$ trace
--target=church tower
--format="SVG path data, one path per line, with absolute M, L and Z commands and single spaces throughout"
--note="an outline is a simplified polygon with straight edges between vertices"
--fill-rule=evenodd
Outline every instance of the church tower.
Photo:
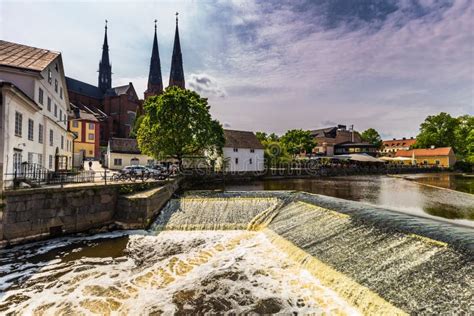
M 163 85 L 161 71 L 160 59 L 158 47 L 157 34 L 157 20 L 155 20 L 155 28 L 152 52 L 150 63 L 148 82 L 147 89 L 144 94 L 145 95 L 145 99 L 150 96 L 156 95 L 160 95 L 163 91 Z
M 172 58 L 170 76 L 169 82 L 169 86 L 177 86 L 184 89 L 185 87 L 185 83 L 182 57 L 180 44 L 178 26 L 178 13 L 176 13 L 176 26 L 174 44 Z
M 107 36 L 107 19 L 105 22 L 105 33 L 101 60 L 99 64 L 99 69 L 98 86 L 104 95 L 106 91 L 111 88 L 112 82 L 111 76 L 112 74 L 111 70 L 111 66 L 109 58 L 109 50 Z

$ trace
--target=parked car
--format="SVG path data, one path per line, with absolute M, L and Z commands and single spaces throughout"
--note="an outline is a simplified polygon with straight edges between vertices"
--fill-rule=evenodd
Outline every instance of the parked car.
M 128 166 L 124 167 L 121 171 L 121 173 L 132 174 L 140 176 L 146 172 L 147 168 L 143 166 L 138 165 L 134 165 L 132 166 Z

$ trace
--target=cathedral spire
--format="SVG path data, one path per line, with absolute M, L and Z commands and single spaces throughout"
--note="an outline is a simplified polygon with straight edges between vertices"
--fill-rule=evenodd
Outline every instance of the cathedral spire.
M 150 63 L 148 82 L 147 90 L 145 92 L 145 99 L 149 96 L 162 94 L 163 90 L 163 84 L 162 80 L 160 60 L 159 53 L 157 35 L 157 21 L 155 18 L 155 28 L 152 52 Z
M 176 27 L 174 43 L 170 75 L 169 86 L 176 86 L 180 87 L 184 89 L 185 87 L 185 81 L 184 76 L 182 56 L 179 37 L 178 24 L 178 13 L 176 13 Z
M 111 88 L 111 81 L 112 81 L 111 77 L 112 73 L 111 70 L 111 66 L 109 58 L 109 51 L 107 35 L 107 25 L 108 21 L 105 19 L 105 32 L 103 45 L 102 52 L 102 56 L 101 60 L 99 64 L 99 69 L 98 86 L 100 90 L 104 93 Z

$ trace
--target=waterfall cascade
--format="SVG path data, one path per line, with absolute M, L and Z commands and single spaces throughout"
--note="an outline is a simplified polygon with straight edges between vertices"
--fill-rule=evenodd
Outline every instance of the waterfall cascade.
M 267 192 L 191 192 L 180 198 L 169 201 L 148 231 L 132 231 L 92 236 L 87 238 L 71 237 L 28 245 L 0 251 L 0 313 L 45 314 L 197 314 L 230 312 L 252 314 L 283 313 L 352 315 L 365 314 L 390 315 L 415 314 L 469 314 L 474 289 L 474 237 L 472 229 L 396 213 L 355 202 L 296 192 Z

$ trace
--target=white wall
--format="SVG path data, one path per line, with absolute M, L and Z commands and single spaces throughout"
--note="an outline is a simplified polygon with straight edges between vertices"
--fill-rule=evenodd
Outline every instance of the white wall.
M 227 160 L 226 166 L 226 170 L 234 172 L 245 171 L 264 171 L 264 149 L 254 149 L 254 152 L 252 154 L 251 149 L 247 148 L 237 148 L 238 152 L 234 152 L 234 148 L 224 147 L 223 150 L 223 154 L 224 160 Z M 235 160 L 238 159 L 238 162 Z
M 143 166 L 148 165 L 148 161 L 150 160 L 154 160 L 154 158 L 146 155 L 138 154 L 115 153 L 113 152 L 108 151 L 106 159 L 107 159 L 107 167 L 112 170 L 119 170 L 125 167 L 126 166 L 128 166 L 132 165 L 131 160 L 136 158 L 137 160 L 138 158 L 138 163 L 134 163 L 134 164 L 143 165 Z M 121 164 L 114 164 L 115 159 L 121 159 Z
M 67 116 L 69 105 L 61 56 L 59 55 L 39 75 L 31 72 L 20 72 L 15 70 L 0 68 L 0 79 L 12 83 L 23 91 L 31 100 L 25 97 L 22 93 L 4 87 L 2 96 L 1 123 L 2 153 L 1 158 L 3 165 L 3 173 L 13 173 L 13 157 L 15 150 L 22 152 L 22 161 L 27 163 L 30 152 L 33 163 L 39 164 L 48 169 L 54 169 L 54 161 L 57 148 L 60 155 L 68 156 L 68 166 L 69 168 L 72 154 L 72 146 L 67 145 L 67 140 L 72 138 L 67 133 Z M 15 135 L 15 112 L 22 113 L 22 131 L 21 136 Z M 33 140 L 28 139 L 28 129 L 29 119 L 33 119 Z M 43 142 L 39 144 L 39 124 L 43 124 Z M 43 103 L 41 104 L 39 98 L 39 88 L 43 89 Z M 53 145 L 50 144 L 50 130 L 53 130 Z M 48 96 L 51 100 L 51 109 L 47 110 Z M 51 70 L 51 84 L 48 79 L 49 70 Z M 53 108 L 56 103 L 57 111 L 55 117 Z M 55 83 L 56 79 L 58 83 L 57 93 L 55 89 Z M 48 164 L 50 155 L 52 159 L 52 165 Z M 60 121 L 60 113 L 62 113 L 62 121 Z M 39 108 L 35 107 L 32 102 L 36 104 Z M 62 87 L 62 99 L 60 93 Z M 42 161 L 38 160 L 42 155 Z

